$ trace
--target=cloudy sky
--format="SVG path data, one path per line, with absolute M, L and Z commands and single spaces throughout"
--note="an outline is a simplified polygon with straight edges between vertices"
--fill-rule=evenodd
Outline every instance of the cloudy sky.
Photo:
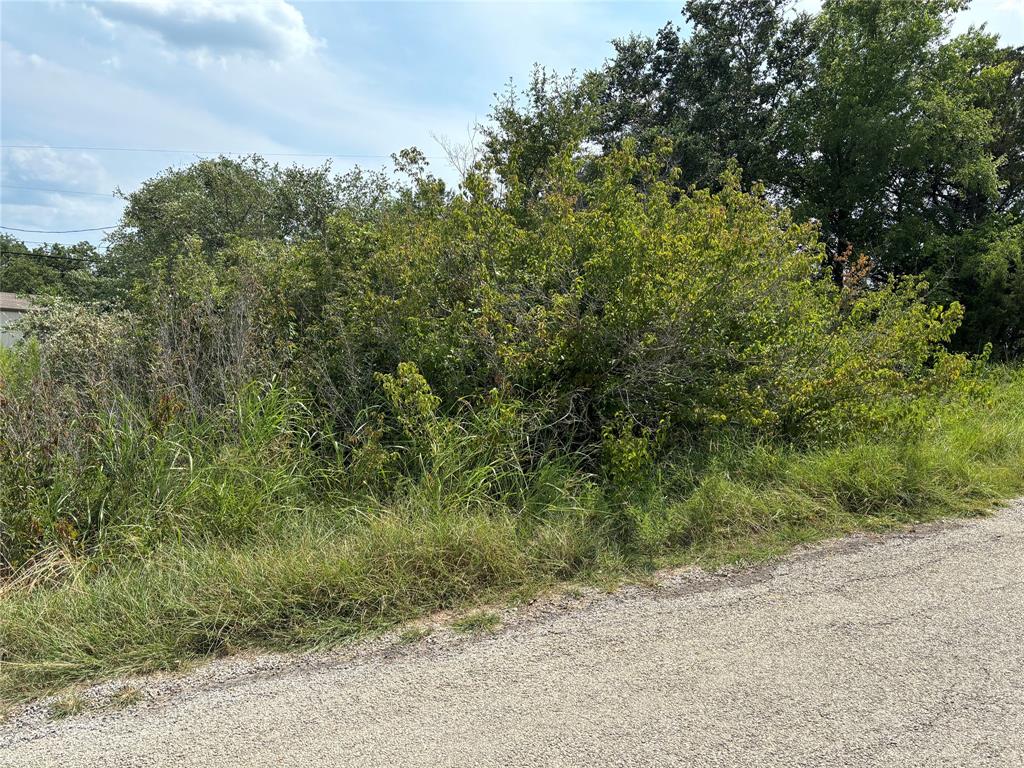
M 535 61 L 562 71 L 595 67 L 611 54 L 610 40 L 635 32 L 651 34 L 668 20 L 679 21 L 679 2 L 545 2 L 515 3 L 377 2 L 369 3 L 233 2 L 229 0 L 127 0 L 123 2 L 0 2 L 0 145 L 0 223 L 9 228 L 56 230 L 102 228 L 116 223 L 121 205 L 110 195 L 115 186 L 127 190 L 169 166 L 185 164 L 205 154 L 260 152 L 283 162 L 319 163 L 331 154 L 335 168 L 384 164 L 389 153 L 414 144 L 431 156 L 442 155 L 436 136 L 464 142 L 472 125 L 486 116 L 494 94 L 510 80 L 524 84 Z M 977 0 L 961 25 L 986 23 L 1009 43 L 1024 44 L 1024 0 Z M 100 241 L 103 231 L 61 234 L 14 233 L 29 241 Z M 445 176 L 443 156 L 432 161 Z

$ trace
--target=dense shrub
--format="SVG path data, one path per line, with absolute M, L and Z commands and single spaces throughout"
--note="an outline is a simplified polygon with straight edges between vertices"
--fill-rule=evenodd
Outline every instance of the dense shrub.
M 924 390 L 948 387 L 968 369 L 967 359 L 942 351 L 962 316 L 960 307 L 927 307 L 919 300 L 925 285 L 908 280 L 868 292 L 852 277 L 844 288 L 819 278 L 824 254 L 811 224 L 799 224 L 759 195 L 740 192 L 736 174 L 726 177 L 721 192 L 696 191 L 680 196 L 655 157 L 639 157 L 629 148 L 596 160 L 559 159 L 549 170 L 545 194 L 526 202 L 512 190 L 501 193 L 481 175 L 469 178 L 461 194 L 445 197 L 427 178 L 418 181 L 417 205 L 400 207 L 371 228 L 340 219 L 323 247 L 309 246 L 294 258 L 308 285 L 325 263 L 335 276 L 310 325 L 334 385 L 365 392 L 375 372 L 391 371 L 402 361 L 414 362 L 446 405 L 492 387 L 510 387 L 525 398 L 542 397 L 559 411 L 573 413 L 584 440 L 592 440 L 615 414 L 626 413 L 645 429 L 666 422 L 688 431 L 727 426 L 798 436 L 876 426 Z
M 994 383 L 977 360 L 945 351 L 962 310 L 927 305 L 920 280 L 884 281 L 863 258 L 847 264 L 842 286 L 827 278 L 818 233 L 727 173 L 719 190 L 679 192 L 658 155 L 640 156 L 628 146 L 599 159 L 565 154 L 531 173 L 527 190 L 479 165 L 454 192 L 424 172 L 415 153 L 402 156 L 411 182 L 385 188 L 377 177 L 326 222 L 324 234 L 308 240 L 232 236 L 216 248 L 189 233 L 145 264 L 146 275 L 116 308 L 56 300 L 37 308 L 25 323 L 26 341 L 0 356 L 0 664 L 12 662 L 0 685 L 0 699 L 109 672 L 173 668 L 192 657 L 255 645 L 329 642 L 435 610 L 572 578 L 612 575 L 680 560 L 763 557 L 801 540 L 974 509 L 1021 486 L 1024 428 L 1020 378 Z
M 818 442 L 857 433 L 912 426 L 925 396 L 953 397 L 971 387 L 973 362 L 943 348 L 960 321 L 961 310 L 924 305 L 918 281 L 874 285 L 866 264 L 852 265 L 843 287 L 821 277 L 823 254 L 813 225 L 799 223 L 759 194 L 741 192 L 735 172 L 724 177 L 721 190 L 680 194 L 656 155 L 640 156 L 628 145 L 599 159 L 560 156 L 545 171 L 537 195 L 495 185 L 481 166 L 453 194 L 406 155 L 411 184 L 394 188 L 386 205 L 376 195 L 334 216 L 323 239 L 295 243 L 240 239 L 211 255 L 197 238 L 152 261 L 153 281 L 138 286 L 125 311 L 110 313 L 60 301 L 35 313 L 26 325 L 31 341 L 4 362 L 2 440 L 3 558 L 18 564 L 46 545 L 95 547 L 109 530 L 141 552 L 165 536 L 238 537 L 335 493 L 387 498 L 408 478 L 440 499 L 464 488 L 476 506 L 528 507 L 533 475 L 554 461 L 582 467 L 615 486 L 636 487 L 666 449 L 705 442 L 716 434 Z
M 0 660 L 7 664 L 0 682 L 0 701 L 106 675 L 176 668 L 202 656 L 251 647 L 306 647 L 330 643 L 437 610 L 461 609 L 478 601 L 531 591 L 561 579 L 598 578 L 604 583 L 628 570 L 667 564 L 762 560 L 793 545 L 858 529 L 880 530 L 941 515 L 970 513 L 1024 487 L 1024 375 L 998 375 L 990 398 L 936 409 L 922 431 L 908 438 L 860 436 L 833 448 L 799 449 L 767 443 L 753 445 L 721 436 L 701 450 L 675 452 L 641 493 L 612 498 L 572 467 L 549 462 L 529 473 L 525 506 L 506 506 L 512 495 L 484 504 L 492 491 L 480 488 L 481 467 L 450 476 L 442 487 L 432 478 L 406 478 L 387 501 L 362 498 L 291 510 L 264 495 L 250 517 L 265 524 L 240 540 L 196 537 L 193 531 L 166 539 L 138 558 L 105 566 L 95 558 L 72 558 L 51 548 L 0 587 Z M 243 479 L 241 464 L 234 475 L 204 473 L 197 458 L 195 475 L 182 465 L 179 486 L 205 495 Z

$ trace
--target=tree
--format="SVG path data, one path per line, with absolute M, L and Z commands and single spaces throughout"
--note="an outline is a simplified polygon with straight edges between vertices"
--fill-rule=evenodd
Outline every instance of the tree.
M 1019 218 L 1024 218 L 1024 46 L 1002 48 L 997 53 L 997 61 L 1010 69 L 1005 89 L 998 89 L 991 96 L 987 106 L 992 110 L 995 133 L 995 138 L 990 148 L 993 155 L 1003 160 L 999 170 L 1003 185 L 1000 191 L 999 212 L 1012 212 Z
M 293 242 L 326 235 L 326 222 L 341 204 L 343 186 L 327 164 L 311 169 L 295 166 L 283 169 L 255 155 L 239 159 L 223 157 L 201 161 L 182 169 L 170 169 L 124 197 L 127 204 L 119 226 L 110 235 L 111 271 L 127 284 L 147 274 L 152 263 L 159 258 L 173 258 L 185 252 L 191 240 L 198 239 L 202 252 L 211 257 L 236 238 Z
M 111 287 L 108 281 L 99 275 L 103 258 L 94 245 L 84 241 L 73 245 L 49 244 L 30 247 L 18 238 L 4 234 L 0 237 L 0 291 L 39 296 L 50 296 L 57 295 L 84 301 L 105 301 L 111 299 Z
M 974 194 L 963 196 L 958 202 L 956 227 L 932 240 L 930 252 L 937 262 L 930 270 L 936 283 L 935 299 L 943 302 L 957 297 L 970 308 L 956 341 L 961 347 L 978 350 L 991 341 L 998 357 L 1011 357 L 1024 353 L 1024 48 L 1003 48 L 995 52 L 993 63 L 1010 69 L 1006 85 L 991 89 L 983 103 L 992 112 L 994 136 L 988 148 L 999 164 L 1000 189 L 995 197 Z
M 530 84 L 521 94 L 511 84 L 500 96 L 490 115 L 492 123 L 482 128 L 485 152 L 483 160 L 508 190 L 515 190 L 523 203 L 536 198 L 541 194 L 547 168 L 554 158 L 567 153 L 577 155 L 597 128 L 598 93 L 604 79 L 596 73 L 590 73 L 579 79 L 571 75 L 560 77 L 538 66 L 533 72 Z
M 810 33 L 811 17 L 805 13 L 789 13 L 790 0 L 737 0 L 725 4 L 708 0 L 688 0 L 682 11 L 693 32 L 683 39 L 677 26 L 668 24 L 653 39 L 635 36 L 615 42 L 616 57 L 606 69 L 604 121 L 598 137 L 607 150 L 629 135 L 649 150 L 659 138 L 670 137 L 673 147 L 672 163 L 680 169 L 683 185 L 715 186 L 730 159 L 738 161 L 747 180 L 760 180 L 776 186 L 781 180 L 779 165 L 785 156 L 787 144 L 782 112 L 789 100 L 806 86 L 813 43 Z
M 796 13 L 791 0 L 735 0 L 725 3 L 690 0 L 683 9 L 692 31 L 686 38 L 671 24 L 653 39 L 636 37 L 616 43 L 617 55 L 605 70 L 603 122 L 595 137 L 607 151 L 631 136 L 647 148 L 668 137 L 681 184 L 714 187 L 722 168 L 734 158 L 748 181 L 762 179 L 775 201 L 792 206 L 799 218 L 817 220 L 826 248 L 826 270 L 839 285 L 853 262 L 873 264 L 872 285 L 907 275 L 926 275 L 934 302 L 961 301 L 968 314 L 955 343 L 976 350 L 990 340 L 1006 355 L 1024 349 L 1024 311 L 1021 300 L 1021 237 L 1024 206 L 1024 97 L 1021 49 L 998 48 L 998 37 L 976 28 L 954 38 L 950 32 L 952 18 L 967 5 L 963 0 L 827 0 L 817 16 Z
M 837 283 L 842 279 L 843 257 L 852 251 L 867 253 L 885 274 L 937 274 L 952 253 L 935 245 L 971 226 L 970 203 L 986 207 L 999 196 L 998 161 L 990 148 L 995 135 L 986 97 L 1004 85 L 1008 68 L 995 63 L 996 38 L 977 30 L 949 39 L 951 16 L 965 5 L 961 0 L 829 0 L 813 24 L 817 53 L 811 86 L 790 106 L 788 117 L 795 168 L 787 184 L 800 214 L 819 220 Z

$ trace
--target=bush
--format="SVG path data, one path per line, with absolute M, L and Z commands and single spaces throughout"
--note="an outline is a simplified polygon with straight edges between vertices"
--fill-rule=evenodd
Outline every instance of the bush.
M 434 479 L 407 480 L 386 500 L 354 499 L 275 514 L 288 506 L 265 496 L 253 512 L 267 527 L 250 529 L 243 537 L 214 539 L 193 528 L 152 546 L 145 556 L 100 567 L 94 559 L 41 558 L 8 585 L 0 606 L 0 658 L 9 667 L 0 684 L 0 696 L 13 697 L 107 674 L 175 668 L 201 657 L 250 647 L 322 645 L 440 609 L 453 609 L 498 596 L 533 591 L 557 579 L 602 578 L 663 564 L 762 560 L 792 545 L 861 528 L 876 530 L 940 515 L 972 513 L 995 499 L 1024 489 L 1024 377 L 1018 372 L 993 382 L 989 402 L 937 407 L 920 433 L 908 442 L 892 437 L 859 437 L 846 446 L 811 450 L 724 440 L 706 451 L 672 456 L 642 494 L 612 499 L 574 468 L 548 463 L 529 474 L 522 506 L 507 506 L 508 496 L 487 497 L 477 486 L 473 471 L 455 476 L 440 495 Z M 213 490 L 241 476 L 198 474 L 184 484 Z
M 530 471 L 555 459 L 602 472 L 611 485 L 634 488 L 667 446 L 702 442 L 725 431 L 754 438 L 822 441 L 883 429 L 905 430 L 924 415 L 919 403 L 968 391 L 975 364 L 943 349 L 963 314 L 958 306 L 931 308 L 920 300 L 923 284 L 909 280 L 865 289 L 872 276 L 858 264 L 844 289 L 821 277 L 823 253 L 814 231 L 758 195 L 740 192 L 736 171 L 724 177 L 721 191 L 680 194 L 656 156 L 639 156 L 630 145 L 597 160 L 557 156 L 542 175 L 542 193 L 496 188 L 481 168 L 454 195 L 421 170 L 413 153 L 403 158 L 413 181 L 381 205 L 376 185 L 362 210 L 351 206 L 334 217 L 323 240 L 296 244 L 236 240 L 214 254 L 196 237 L 154 260 L 154 283 L 137 288 L 127 311 L 105 313 L 60 301 L 35 314 L 27 326 L 33 341 L 4 374 L 3 468 L 4 558 L 19 563 L 50 542 L 93 547 L 111 520 L 132 527 L 148 542 L 164 529 L 230 535 L 249 530 L 254 508 L 301 508 L 323 492 L 388 494 L 405 478 L 433 486 L 439 499 L 468 475 L 484 498 L 521 508 Z
M 658 157 L 639 157 L 628 147 L 596 160 L 560 159 L 550 167 L 545 193 L 535 198 L 497 190 L 484 176 L 470 176 L 461 194 L 446 197 L 421 178 L 416 206 L 397 208 L 370 230 L 339 220 L 323 251 L 309 248 L 301 256 L 309 272 L 331 263 L 337 290 L 323 297 L 319 325 L 312 325 L 336 383 L 364 392 L 375 372 L 390 372 L 401 362 L 414 362 L 446 407 L 494 386 L 512 388 L 522 400 L 540 399 L 576 420 L 576 445 L 599 441 L 603 426 L 625 414 L 643 429 L 673 429 L 676 435 L 731 427 L 765 435 L 832 436 L 893 422 L 922 393 L 955 392 L 970 366 L 966 358 L 943 351 L 962 316 L 961 307 L 928 307 L 920 300 L 926 285 L 909 280 L 866 291 L 853 280 L 843 289 L 822 278 L 823 251 L 812 225 L 798 223 L 759 195 L 740 192 L 737 172 L 725 176 L 721 192 L 694 191 L 681 196 L 669 179 L 661 178 Z
M 116 310 L 56 300 L 31 315 L 26 342 L 0 356 L 0 566 L 7 594 L 0 610 L 0 663 L 15 659 L 21 684 L 84 679 L 103 669 L 153 669 L 199 654 L 259 643 L 324 641 L 493 594 L 533 589 L 552 580 L 642 568 L 671 559 L 766 551 L 803 538 L 964 510 L 1019 487 L 1023 446 L 1021 382 L 986 379 L 983 362 L 944 349 L 963 313 L 924 304 L 921 281 L 884 282 L 863 259 L 849 266 L 843 287 L 828 280 L 816 231 L 726 175 L 719 191 L 679 192 L 657 155 L 641 156 L 628 146 L 599 159 L 562 155 L 531 171 L 527 190 L 479 165 L 454 193 L 425 173 L 415 152 L 400 159 L 412 182 L 384 190 L 378 178 L 325 222 L 314 240 L 225 237 L 217 248 L 188 233 L 149 260 L 146 275 Z M 175 239 L 164 229 L 158 239 L 132 238 L 132 248 Z

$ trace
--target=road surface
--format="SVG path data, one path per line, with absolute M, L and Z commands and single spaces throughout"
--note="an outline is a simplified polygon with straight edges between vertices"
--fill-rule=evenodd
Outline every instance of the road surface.
M 633 588 L 512 619 L 494 635 L 456 640 L 436 635 L 416 645 L 289 663 L 218 679 L 184 680 L 174 694 L 125 709 L 0 728 L 0 765 L 11 768 L 53 766 L 218 766 L 389 766 L 929 766 L 1024 766 L 1024 503 L 990 517 L 883 537 L 857 537 L 799 554 L 771 566 L 724 576 L 669 575 L 660 588 Z

